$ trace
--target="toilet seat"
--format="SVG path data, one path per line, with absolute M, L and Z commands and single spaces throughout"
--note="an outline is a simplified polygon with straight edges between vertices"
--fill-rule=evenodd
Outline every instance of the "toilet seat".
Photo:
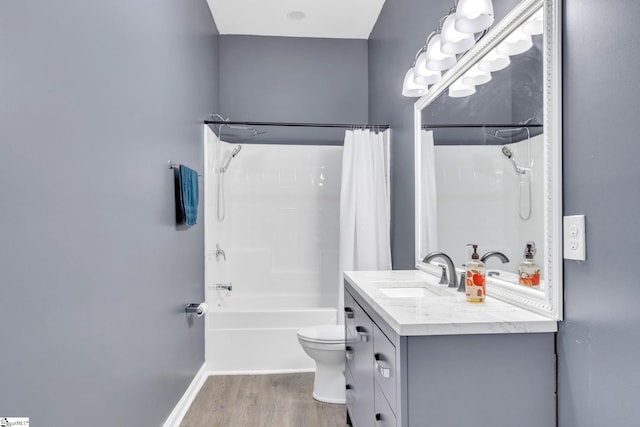
M 301 340 L 312 343 L 325 344 L 339 344 L 345 342 L 345 332 L 344 325 L 320 325 L 311 327 L 303 328 L 298 331 L 298 338 Z

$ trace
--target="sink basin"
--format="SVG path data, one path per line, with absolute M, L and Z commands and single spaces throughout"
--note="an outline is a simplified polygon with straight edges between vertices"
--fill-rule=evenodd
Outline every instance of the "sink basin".
M 428 290 L 424 287 L 389 287 L 387 288 L 379 288 L 379 290 L 384 296 L 392 298 L 421 298 L 427 295 Z
M 412 281 L 392 281 L 387 282 L 382 282 L 374 283 L 382 295 L 389 298 L 421 298 L 429 296 L 445 297 L 452 295 L 447 288 L 441 286 L 429 284 L 428 282 Z

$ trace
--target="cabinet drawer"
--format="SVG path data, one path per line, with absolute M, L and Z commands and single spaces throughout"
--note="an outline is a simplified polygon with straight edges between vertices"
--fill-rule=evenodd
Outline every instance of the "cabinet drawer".
M 372 366 L 371 355 L 373 351 L 373 324 L 370 318 L 358 304 L 354 302 L 353 332 L 347 328 L 347 335 L 345 351 L 347 369 L 352 369 L 352 373 L 357 377 L 356 371 L 363 370 Z
M 372 321 L 366 313 L 360 306 L 360 305 L 354 302 L 354 343 L 357 343 L 362 346 L 369 346 L 373 341 L 373 325 Z
M 378 384 L 375 385 L 374 408 L 375 408 L 374 413 L 375 427 L 396 427 L 397 423 L 396 418 L 394 413 L 391 409 L 385 397 Z
M 396 355 L 395 347 L 382 331 L 376 326 L 374 326 L 374 376 L 375 380 L 386 397 L 390 406 L 395 414 L 396 408 L 396 384 L 397 378 L 395 354 Z
M 344 311 L 346 332 L 349 339 L 350 334 L 352 337 L 355 336 L 355 315 L 354 310 L 355 302 L 352 296 L 347 292 L 345 292 Z

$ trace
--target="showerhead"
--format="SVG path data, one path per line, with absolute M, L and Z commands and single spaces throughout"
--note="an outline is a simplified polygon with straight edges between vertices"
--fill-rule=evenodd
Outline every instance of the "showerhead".
M 516 162 L 514 154 L 512 150 L 506 146 L 502 146 L 502 151 L 503 155 L 513 163 L 516 173 L 519 174 L 524 175 L 526 171 L 518 166 Z
M 242 147 L 241 145 L 237 145 L 233 150 L 230 155 L 227 159 L 224 165 L 221 169 L 221 172 L 226 172 L 232 159 L 236 157 L 240 151 L 241 151 Z

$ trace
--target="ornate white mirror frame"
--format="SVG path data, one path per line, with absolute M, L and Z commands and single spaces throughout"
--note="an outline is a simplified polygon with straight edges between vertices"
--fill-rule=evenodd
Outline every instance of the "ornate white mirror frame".
M 561 5 L 559 0 L 523 0 L 497 24 L 443 76 L 440 82 L 433 85 L 424 96 L 417 101 L 414 106 L 415 148 L 415 216 L 416 244 L 415 248 L 416 268 L 434 274 L 439 274 L 440 268 L 422 262 L 421 255 L 425 253 L 423 236 L 427 231 L 427 226 L 422 222 L 421 199 L 429 200 L 428 187 L 422 179 L 422 111 L 442 94 L 470 68 L 501 42 L 504 38 L 530 18 L 539 8 L 544 7 L 543 60 L 544 88 L 543 131 L 544 241 L 544 258 L 541 263 L 543 267 L 544 280 L 539 291 L 492 277 L 487 277 L 487 294 L 558 320 L 562 320 L 562 192 L 562 153 L 561 22 Z

